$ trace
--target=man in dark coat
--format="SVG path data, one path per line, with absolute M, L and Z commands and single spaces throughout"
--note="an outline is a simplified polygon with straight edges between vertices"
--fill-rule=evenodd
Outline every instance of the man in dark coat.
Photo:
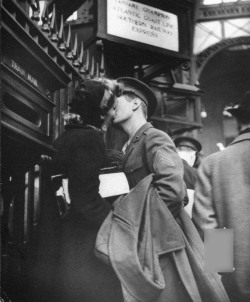
M 195 198 L 193 214 L 193 219 L 199 230 L 203 236 L 203 230 L 217 228 L 225 228 L 233 230 L 234 246 L 234 271 L 230 273 L 223 273 L 222 280 L 232 302 L 245 302 L 250 301 L 250 267 L 249 263 L 250 259 L 250 90 L 241 99 L 238 105 L 228 111 L 237 119 L 240 133 L 230 145 L 222 151 L 213 154 L 204 159 L 198 171 L 197 185 L 195 191 Z
M 108 202 L 99 195 L 99 171 L 104 166 L 105 160 L 105 150 L 103 138 L 100 131 L 102 123 L 101 115 L 102 113 L 101 108 L 106 107 L 107 111 L 114 101 L 112 93 L 103 93 L 107 90 L 102 82 L 93 80 L 81 81 L 75 91 L 70 105 L 70 113 L 66 115 L 68 124 L 65 127 L 65 132 L 60 135 L 53 144 L 58 151 L 52 162 L 53 170 L 54 174 L 66 174 L 68 181 L 68 186 L 71 203 L 69 212 L 62 222 L 62 232 L 60 249 L 60 263 L 58 271 L 60 296 L 58 301 L 63 302 L 82 302 L 86 301 L 97 302 L 112 302 L 122 301 L 122 296 L 120 287 L 120 283 L 112 269 L 105 265 L 95 257 L 93 250 L 98 230 L 110 210 L 110 206 Z

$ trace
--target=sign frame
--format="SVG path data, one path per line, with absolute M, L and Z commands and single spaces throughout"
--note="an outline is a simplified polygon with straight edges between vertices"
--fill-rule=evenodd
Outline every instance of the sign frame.
M 165 5 L 164 12 L 176 15 L 178 20 L 178 28 L 179 50 L 177 51 L 170 50 L 144 43 L 112 35 L 108 33 L 107 28 L 107 12 L 107 0 L 97 0 L 97 32 L 96 36 L 101 39 L 104 39 L 109 41 L 114 42 L 128 46 L 146 50 L 152 52 L 154 52 L 186 60 L 189 60 L 191 55 L 191 34 L 190 29 L 191 23 L 189 19 L 190 15 L 186 7 L 175 7 L 174 8 L 172 4 L 171 7 L 167 8 L 167 2 Z M 149 6 L 153 9 L 158 9 L 163 10 L 162 8 L 154 6 Z M 143 4 L 141 2 L 137 1 L 135 3 Z

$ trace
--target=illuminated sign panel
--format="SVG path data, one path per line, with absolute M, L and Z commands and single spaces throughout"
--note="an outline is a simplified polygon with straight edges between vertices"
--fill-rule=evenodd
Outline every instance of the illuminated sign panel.
M 169 50 L 179 52 L 178 20 L 177 15 L 139 3 L 127 0 L 107 0 L 107 33 L 119 37 L 139 42 Z

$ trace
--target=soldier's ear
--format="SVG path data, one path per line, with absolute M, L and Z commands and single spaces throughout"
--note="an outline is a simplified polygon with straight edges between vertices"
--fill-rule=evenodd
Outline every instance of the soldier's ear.
M 141 100 L 139 98 L 135 98 L 133 101 L 133 108 L 132 106 L 133 111 L 137 110 L 140 106 L 141 104 Z

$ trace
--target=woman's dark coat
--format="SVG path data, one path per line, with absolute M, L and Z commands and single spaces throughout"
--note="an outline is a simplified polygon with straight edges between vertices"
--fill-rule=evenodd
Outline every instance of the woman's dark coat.
M 68 126 L 65 132 L 54 141 L 54 146 L 59 151 L 53 159 L 53 174 L 66 174 L 69 180 L 69 192 L 71 200 L 71 208 L 69 213 L 62 222 L 60 253 L 60 263 L 58 271 L 58 275 L 60 295 L 59 302 L 65 301 L 69 302 L 74 301 L 88 302 L 101 301 L 115 302 L 122 301 L 120 286 L 119 282 L 113 271 L 96 258 L 93 252 L 96 236 L 99 228 L 110 210 L 110 205 L 106 200 L 102 199 L 98 192 L 99 184 L 99 171 L 103 166 L 105 162 L 105 152 L 104 143 L 102 137 L 98 131 L 91 128 L 80 126 Z

